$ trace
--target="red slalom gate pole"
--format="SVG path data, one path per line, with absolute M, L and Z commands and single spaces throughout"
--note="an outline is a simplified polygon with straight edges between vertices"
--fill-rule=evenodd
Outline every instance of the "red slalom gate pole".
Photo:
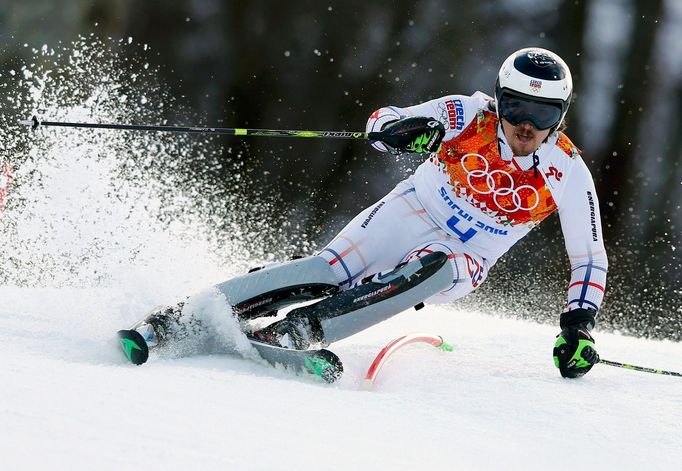
M 12 174 L 10 171 L 10 167 L 9 163 L 4 163 L 6 164 L 0 165 L 0 211 L 4 210 L 4 205 L 5 197 L 9 189 L 10 184 L 12 179 Z
M 398 350 L 407 345 L 414 343 L 426 343 L 445 351 L 449 352 L 453 350 L 453 346 L 444 341 L 442 337 L 428 334 L 418 333 L 413 333 L 399 337 L 392 341 L 383 348 L 376 357 L 370 366 L 364 378 L 365 386 L 368 390 L 372 388 L 380 370 L 387 361 L 390 356 Z

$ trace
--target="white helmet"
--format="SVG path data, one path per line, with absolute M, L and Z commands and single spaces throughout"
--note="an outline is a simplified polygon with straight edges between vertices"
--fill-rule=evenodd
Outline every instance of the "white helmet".
M 572 78 L 568 66 L 558 55 L 548 50 L 540 48 L 524 48 L 513 53 L 505 60 L 500 69 L 495 88 L 498 118 L 503 118 L 515 126 L 526 120 L 541 130 L 547 129 L 556 130 L 563 120 L 569 108 L 572 92 Z

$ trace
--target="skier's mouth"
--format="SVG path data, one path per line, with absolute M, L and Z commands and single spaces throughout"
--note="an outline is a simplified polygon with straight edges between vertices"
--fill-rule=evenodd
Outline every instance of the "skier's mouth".
M 525 144 L 531 142 L 534 138 L 535 137 L 531 134 L 524 134 L 516 133 L 516 136 L 518 140 Z

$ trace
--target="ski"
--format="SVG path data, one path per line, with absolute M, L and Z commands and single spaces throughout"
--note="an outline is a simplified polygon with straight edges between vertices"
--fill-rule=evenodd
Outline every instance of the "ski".
M 300 373 L 304 373 L 319 377 L 329 384 L 339 379 L 343 372 L 343 364 L 336 354 L 326 349 L 321 349 L 299 350 L 280 347 L 249 338 L 249 341 L 263 359 L 274 366 L 281 365 L 288 370 Z
M 247 338 L 256 350 L 261 358 L 273 366 L 281 365 L 286 369 L 298 373 L 309 374 L 320 378 L 329 384 L 335 381 L 343 374 L 343 366 L 341 360 L 331 351 L 324 349 L 298 350 L 275 346 L 252 338 Z M 149 354 L 148 345 L 140 333 L 135 330 L 119 330 L 117 334 L 120 346 L 126 358 L 133 364 L 140 365 L 147 361 Z
M 137 365 L 141 365 L 147 361 L 149 353 L 148 345 L 140 333 L 135 330 L 119 330 L 117 333 L 118 340 L 124 354 L 129 361 Z

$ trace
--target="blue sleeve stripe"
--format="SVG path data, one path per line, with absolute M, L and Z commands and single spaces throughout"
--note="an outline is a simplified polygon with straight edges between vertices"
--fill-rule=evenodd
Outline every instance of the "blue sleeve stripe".
M 389 109 L 398 115 L 401 119 L 405 117 L 407 115 L 403 115 L 396 107 L 392 106 L 389 106 L 385 108 L 387 108 Z
M 577 270 L 581 268 L 590 268 L 594 270 L 597 270 L 602 271 L 606 273 L 607 269 L 603 267 L 595 265 L 591 263 L 587 263 L 589 264 L 580 265 L 576 267 L 571 270 L 572 272 Z
M 599 308 L 595 303 L 585 300 L 576 299 L 569 301 L 568 305 L 570 305 L 574 303 L 578 304 L 579 307 L 583 307 L 583 304 L 586 304 L 592 307 L 596 310 L 600 309 Z
M 580 296 L 580 303 L 584 302 L 586 297 L 590 279 L 591 277 L 592 265 L 588 263 L 585 274 L 583 281 L 584 281 L 581 291 Z

